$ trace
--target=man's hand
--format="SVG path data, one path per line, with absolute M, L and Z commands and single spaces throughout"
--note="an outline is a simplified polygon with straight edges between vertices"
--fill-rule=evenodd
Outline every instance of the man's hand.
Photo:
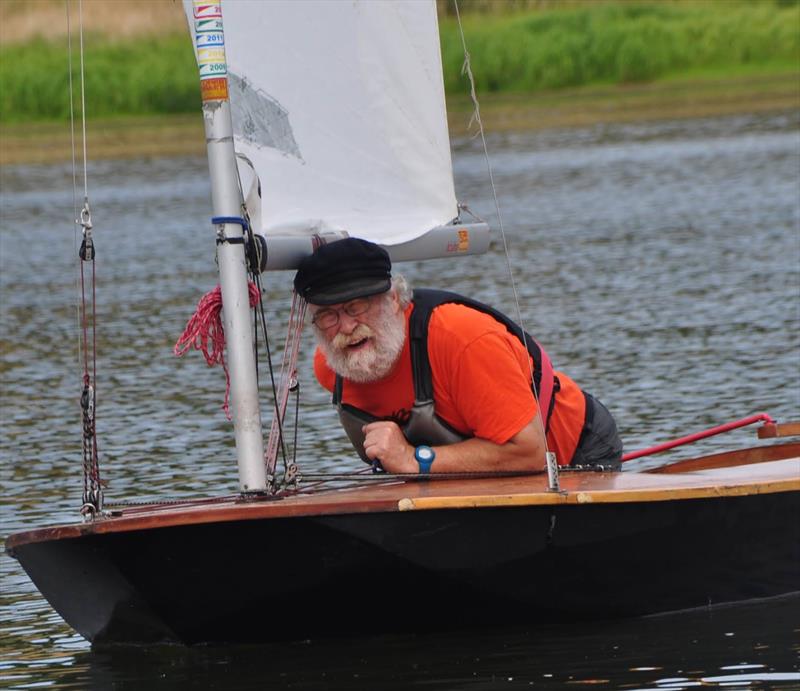
M 431 468 L 431 473 L 486 472 L 515 470 L 541 472 L 545 469 L 545 446 L 541 423 L 535 418 L 504 444 L 497 444 L 488 440 L 475 437 L 457 443 L 436 446 L 436 459 Z M 396 423 L 389 421 L 381 421 L 365 425 L 362 429 L 365 435 L 364 447 L 367 457 L 372 460 L 378 459 L 385 471 L 392 473 L 419 473 L 419 465 L 414 456 L 415 447 L 410 445 Z
M 420 469 L 414 455 L 414 447 L 409 444 L 397 424 L 391 421 L 379 421 L 365 425 L 362 429 L 365 435 L 364 448 L 366 455 L 372 460 L 378 459 L 385 471 L 392 473 L 417 473 Z

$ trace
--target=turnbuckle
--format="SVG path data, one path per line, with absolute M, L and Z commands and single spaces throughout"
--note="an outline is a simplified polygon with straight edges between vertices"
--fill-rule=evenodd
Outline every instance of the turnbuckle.
M 87 383 L 84 387 L 81 397 L 81 406 L 90 422 L 94 421 L 95 409 L 95 404 L 94 387 Z
M 559 476 L 559 472 L 556 454 L 553 452 L 548 451 L 546 454 L 546 463 L 548 479 L 548 490 L 554 492 L 560 491 Z
M 79 253 L 80 258 L 84 261 L 93 261 L 95 257 L 95 251 L 91 231 L 93 226 L 91 218 L 91 214 L 88 199 L 85 199 L 84 206 L 80 213 L 80 218 L 76 221 L 82 228 L 83 238 Z

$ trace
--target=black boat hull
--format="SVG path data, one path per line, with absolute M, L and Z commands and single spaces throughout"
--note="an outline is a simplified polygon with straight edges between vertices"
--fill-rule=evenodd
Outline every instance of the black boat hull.
M 776 595 L 800 590 L 800 492 L 788 491 L 654 501 L 455 508 L 414 511 L 377 511 L 222 520 L 43 539 L 15 544 L 12 550 L 39 589 L 69 624 L 94 644 L 172 641 L 185 643 L 252 642 L 405 630 L 444 630 L 490 622 L 496 624 L 561 619 L 618 618 Z

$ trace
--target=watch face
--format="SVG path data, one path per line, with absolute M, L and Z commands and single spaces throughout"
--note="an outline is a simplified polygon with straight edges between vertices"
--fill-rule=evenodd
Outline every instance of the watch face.
M 425 461 L 434 458 L 434 453 L 432 449 L 426 446 L 422 446 L 417 448 L 416 453 L 418 459 Z

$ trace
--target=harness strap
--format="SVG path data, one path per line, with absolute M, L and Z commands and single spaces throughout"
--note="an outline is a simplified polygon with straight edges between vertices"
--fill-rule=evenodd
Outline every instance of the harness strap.
M 549 430 L 549 423 L 553 410 L 555 402 L 555 394 L 560 388 L 560 383 L 554 373 L 551 361 L 545 350 L 539 347 L 539 351 L 541 359 L 537 364 L 535 359 L 536 366 L 541 372 L 538 384 L 538 390 L 534 391 L 540 408 L 545 426 L 545 430 Z
M 343 378 L 337 373 L 335 377 L 335 380 L 332 398 L 332 404 L 337 405 L 342 401 L 343 389 Z
M 442 304 L 453 303 L 460 304 L 487 314 L 502 324 L 525 345 L 534 362 L 533 383 L 533 390 L 542 414 L 545 430 L 547 430 L 555 401 L 555 395 L 560 387 L 550 359 L 544 349 L 526 332 L 515 322 L 501 312 L 485 304 L 449 291 L 426 289 L 416 289 L 413 293 L 414 308 L 410 320 L 409 332 L 411 341 L 412 368 L 414 380 L 415 404 L 434 400 L 431 368 L 427 348 L 427 339 L 429 322 L 434 309 Z
M 433 401 L 433 392 L 432 373 L 427 348 L 427 335 L 430 318 L 435 304 L 425 304 L 424 300 L 417 301 L 420 291 L 414 290 L 414 305 L 409 324 L 409 332 L 413 380 L 415 396 L 415 404 Z

